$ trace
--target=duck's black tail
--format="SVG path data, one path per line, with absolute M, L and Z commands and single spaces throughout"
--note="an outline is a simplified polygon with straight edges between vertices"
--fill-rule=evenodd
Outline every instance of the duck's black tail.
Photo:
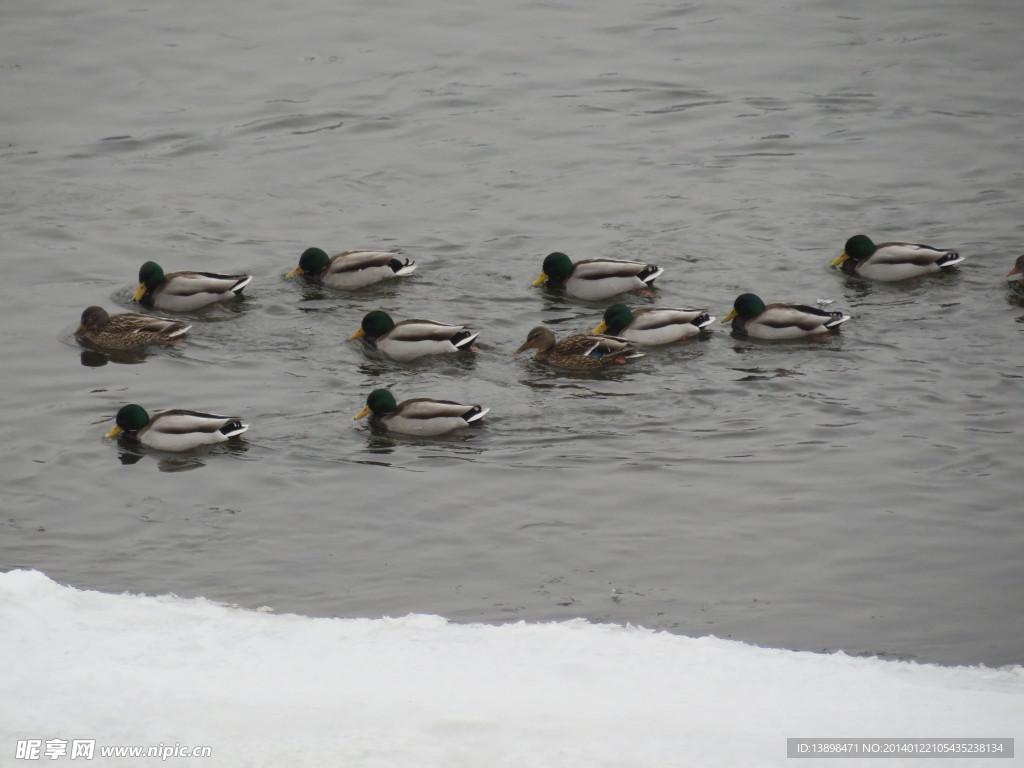
M 639 279 L 648 285 L 651 285 L 656 278 L 663 274 L 664 269 L 656 265 L 648 265 L 636 275 Z
M 450 338 L 450 342 L 458 349 L 469 349 L 472 343 L 478 336 L 480 332 L 468 330 L 464 330 L 457 333 Z

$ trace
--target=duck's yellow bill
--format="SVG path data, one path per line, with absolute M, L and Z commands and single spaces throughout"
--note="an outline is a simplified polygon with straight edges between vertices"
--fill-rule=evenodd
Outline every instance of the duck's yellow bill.
M 542 272 L 538 278 L 530 285 L 536 286 L 542 283 L 548 279 L 548 275 L 546 273 Z
M 372 411 L 368 404 L 354 417 L 354 420 L 358 420 L 363 418 L 373 412 Z
M 605 332 L 608 328 L 608 322 L 602 321 L 599 325 L 595 327 L 592 333 L 596 334 L 600 334 Z
M 303 274 L 303 269 L 300 267 L 296 267 L 295 269 L 285 275 L 286 278 L 291 278 Z
M 365 335 L 365 331 L 361 328 L 347 338 L 354 339 L 362 337 Z
M 138 287 L 133 296 L 133 301 L 139 301 L 145 294 L 147 289 L 145 283 L 140 283 Z
M 844 251 L 843 253 L 832 262 L 831 261 L 830 267 L 836 266 L 846 261 L 849 257 Z
M 727 315 L 723 317 L 721 321 L 723 324 L 730 321 L 736 317 L 738 313 L 734 308 Z
M 109 432 L 105 434 L 104 438 L 112 438 L 117 436 L 124 430 L 119 426 L 114 426 Z

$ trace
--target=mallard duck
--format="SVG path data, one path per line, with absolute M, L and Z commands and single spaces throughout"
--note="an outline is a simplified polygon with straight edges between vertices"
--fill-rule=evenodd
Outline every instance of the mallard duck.
M 134 313 L 121 313 L 111 316 L 100 306 L 90 306 L 83 311 L 80 324 L 74 335 L 79 342 L 109 349 L 130 349 L 152 344 L 171 344 L 190 330 L 191 325 L 171 319 Z
M 1014 266 L 1007 275 L 1006 278 L 1024 275 L 1024 254 L 1016 259 Z
M 251 275 L 225 275 L 205 272 L 181 271 L 166 274 L 156 262 L 148 261 L 139 269 L 139 285 L 133 297 L 134 300 L 146 306 L 175 311 L 192 311 L 211 304 L 236 297 L 253 280 Z
M 752 337 L 772 340 L 793 339 L 825 334 L 851 318 L 839 312 L 828 312 L 821 309 L 805 305 L 786 303 L 774 303 L 766 305 L 760 297 L 751 293 L 745 293 L 736 298 L 732 311 L 722 319 L 723 323 L 732 321 L 733 330 Z
M 477 338 L 478 333 L 463 326 L 447 324 L 428 320 L 410 319 L 395 323 L 388 313 L 375 309 L 364 316 L 360 329 L 351 335 L 349 339 L 364 338 L 371 345 L 393 360 L 404 362 L 428 355 L 452 353 L 471 349 L 472 342 Z
M 898 281 L 938 272 L 961 263 L 963 259 L 956 250 L 938 249 L 926 245 L 898 242 L 888 242 L 876 246 L 868 236 L 860 234 L 847 239 L 843 253 L 829 265 L 833 267 L 840 265 L 845 273 L 879 281 Z
M 564 289 L 566 294 L 580 300 L 597 301 L 629 291 L 648 288 L 664 271 L 660 266 L 640 262 L 600 258 L 577 261 L 575 265 L 565 253 L 555 252 L 545 257 L 541 275 L 533 283 L 534 287 L 546 281 L 553 287 Z
M 626 362 L 631 359 L 642 357 L 642 353 L 623 339 L 607 335 L 585 334 L 569 335 L 558 341 L 551 330 L 543 326 L 537 326 L 530 331 L 526 340 L 514 353 L 518 354 L 528 349 L 537 349 L 536 360 L 554 367 L 572 370 L 592 370 Z
M 602 321 L 593 331 L 594 335 L 606 333 L 635 343 L 652 345 L 672 343 L 699 334 L 701 330 L 714 322 L 716 318 L 709 315 L 706 310 L 694 310 L 659 307 L 632 310 L 624 304 L 615 304 L 605 310 Z
M 116 426 L 104 436 L 108 438 L 116 437 L 123 432 L 143 445 L 154 449 L 166 451 L 186 451 L 205 445 L 220 443 L 243 433 L 250 427 L 234 416 L 222 416 L 180 409 L 161 410 L 149 415 L 145 409 L 135 403 L 121 407 L 116 416 Z
M 385 280 L 407 275 L 415 271 L 416 265 L 408 259 L 403 263 L 394 252 L 384 251 L 349 251 L 330 256 L 320 248 L 309 248 L 302 253 L 297 267 L 285 276 L 290 278 L 298 275 L 302 275 L 313 281 L 334 289 L 350 290 L 359 289 Z
M 451 401 L 426 398 L 411 398 L 397 404 L 393 394 L 388 389 L 376 389 L 367 397 L 366 406 L 353 418 L 357 420 L 372 414 L 370 422 L 373 427 L 397 433 L 419 436 L 435 436 L 450 432 L 479 420 L 491 410 L 478 405 L 461 404 Z

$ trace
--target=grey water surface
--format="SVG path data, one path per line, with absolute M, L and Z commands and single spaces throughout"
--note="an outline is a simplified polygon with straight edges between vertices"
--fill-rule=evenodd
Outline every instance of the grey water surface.
M 372 616 L 432 612 L 460 622 L 588 618 L 795 649 L 836 650 L 954 664 L 1024 664 L 1024 506 L 1020 502 L 1024 299 L 1004 278 L 1024 246 L 1024 5 L 1000 1 L 586 2 L 223 0 L 200 4 L 8 0 L 0 10 L 0 193 L 2 409 L 0 569 L 33 568 L 80 588 L 193 596 L 318 616 Z M 583 304 L 530 284 L 549 251 L 650 260 L 666 268 L 655 296 L 629 296 L 632 304 L 705 307 L 720 318 L 745 290 L 770 300 L 828 301 L 854 318 L 828 341 L 760 343 L 733 337 L 727 326 L 601 374 L 558 374 L 512 353 L 536 324 L 560 334 L 593 328 L 607 303 Z M 70 337 L 86 305 L 129 311 L 138 267 L 151 258 L 167 268 L 253 273 L 243 300 L 189 315 L 195 327 L 185 345 L 123 360 L 84 351 Z M 161 455 L 102 439 L 125 402 L 238 414 L 253 426 L 242 441 L 189 455 Z M 470 323 L 481 331 L 477 355 L 402 365 L 377 358 L 347 337 L 373 308 L 406 316 Z M 900 284 L 871 284 L 827 268 L 855 233 L 959 248 L 967 261 L 951 273 Z M 457 436 L 426 440 L 377 435 L 352 418 L 380 385 L 402 397 L 435 396 L 489 405 L 488 418 Z M 396 249 L 420 265 L 415 276 L 354 294 L 333 293 L 283 278 L 306 247 Z

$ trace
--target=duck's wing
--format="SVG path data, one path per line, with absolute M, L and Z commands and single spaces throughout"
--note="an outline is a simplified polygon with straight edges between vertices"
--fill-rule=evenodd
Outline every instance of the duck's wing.
M 398 258 L 398 254 L 390 251 L 355 250 L 343 252 L 333 256 L 327 269 L 327 274 L 336 274 L 346 272 L 351 272 L 378 267 L 389 267 L 397 275 L 403 275 L 408 274 L 415 270 L 415 263 L 408 260 L 404 262 Z
M 191 296 L 199 294 L 212 294 L 239 293 L 252 281 L 252 275 L 227 275 L 209 272 L 185 271 L 181 271 L 167 274 L 160 292 L 170 296 Z
M 463 404 L 450 401 L 427 398 L 415 398 L 401 402 L 395 411 L 379 416 L 375 415 L 373 423 L 390 431 L 419 436 L 435 436 L 445 434 L 456 430 L 482 418 L 490 410 L 477 405 Z
M 556 342 L 551 351 L 554 354 L 562 356 L 569 355 L 577 355 L 588 356 L 600 346 L 603 336 L 596 334 L 572 334 L 564 337 Z
M 703 327 L 716 319 L 711 317 L 705 309 L 681 309 L 661 307 L 634 310 L 634 321 L 629 325 L 629 330 L 644 331 L 657 330 L 675 325 L 690 324 Z
M 567 337 L 556 346 L 556 351 L 596 358 L 613 357 L 625 358 L 642 357 L 643 353 L 639 352 L 629 341 L 623 338 L 604 334 L 582 334 Z M 564 342 L 569 342 L 564 349 L 559 349 Z
M 941 249 L 921 244 L 897 242 L 890 242 L 879 245 L 868 261 L 874 264 L 883 265 L 893 265 L 912 264 L 918 266 L 929 266 L 935 264 L 941 266 L 950 266 L 963 260 L 957 251 L 948 249 Z
M 397 409 L 390 415 L 410 419 L 425 420 L 441 418 L 461 418 L 464 414 L 480 406 L 463 404 L 452 401 L 429 398 L 412 398 L 402 402 Z
M 461 332 L 466 330 L 465 326 L 448 324 L 434 321 L 417 319 L 409 319 L 397 323 L 386 335 L 389 339 L 405 342 L 428 341 L 448 341 Z
M 390 260 L 397 257 L 397 253 L 386 251 L 354 250 L 339 253 L 331 257 L 328 268 L 328 272 L 333 273 L 363 269 L 371 267 L 384 266 L 388 264 Z
M 829 312 L 816 307 L 806 305 L 785 303 L 773 303 L 766 306 L 765 311 L 753 319 L 756 323 L 775 328 L 798 328 L 805 331 L 812 331 L 822 327 L 831 328 L 844 322 L 850 318 L 840 312 Z
M 111 317 L 109 321 L 103 327 L 104 332 L 129 334 L 150 335 L 154 337 L 173 338 L 185 334 L 192 326 L 172 319 L 135 313 L 122 313 Z
M 602 279 L 639 277 L 640 273 L 650 269 L 657 270 L 659 275 L 662 270 L 654 265 L 649 265 L 642 262 L 602 258 L 575 261 L 573 277 L 585 280 L 595 280 Z M 644 282 L 654 279 L 652 277 L 647 277 Z
M 201 433 L 212 435 L 219 433 L 226 438 L 245 432 L 250 426 L 242 423 L 240 418 L 236 416 L 224 416 L 182 409 L 171 409 L 157 412 L 152 415 L 148 429 L 166 435 L 181 435 Z

